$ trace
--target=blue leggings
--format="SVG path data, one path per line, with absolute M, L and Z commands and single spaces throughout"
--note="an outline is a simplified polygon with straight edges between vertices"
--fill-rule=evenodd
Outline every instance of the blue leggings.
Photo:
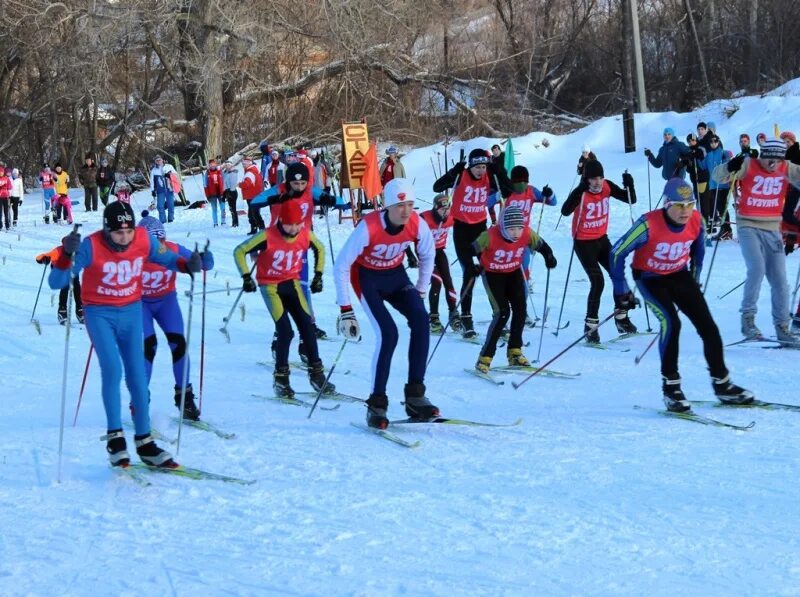
M 160 298 L 142 301 L 142 312 L 144 343 L 145 369 L 148 386 L 151 378 L 153 363 L 157 349 L 157 339 L 154 326 L 154 319 L 166 336 L 172 354 L 173 372 L 176 390 L 182 388 L 185 362 L 190 358 L 186 352 L 186 344 L 182 314 L 179 306 L 176 291 Z
M 159 191 L 157 194 L 157 207 L 159 216 L 159 220 L 163 223 L 168 222 L 172 222 L 174 219 L 174 193 L 171 191 Z
M 122 429 L 120 384 L 124 367 L 126 385 L 130 393 L 136 436 L 142 436 L 150 434 L 149 403 L 144 357 L 142 351 L 142 305 L 139 301 L 123 307 L 114 307 L 90 305 L 84 305 L 85 320 L 88 333 L 97 355 L 101 370 L 102 388 L 102 396 L 107 419 L 107 431 Z
M 226 221 L 226 214 L 225 210 L 226 202 L 222 200 L 217 196 L 207 197 L 211 206 L 212 220 L 214 225 L 218 225 L 218 213 L 217 215 L 218 208 L 221 215 L 221 221 L 224 225 Z
M 373 270 L 356 265 L 354 278 L 357 295 L 374 329 L 377 341 L 372 363 L 373 383 L 372 394 L 385 395 L 392 357 L 398 341 L 398 329 L 385 304 L 387 302 L 405 317 L 410 329 L 408 383 L 424 383 L 430 337 L 428 315 L 422 298 L 408 277 L 403 266 L 384 271 Z
M 43 200 L 44 204 L 45 212 L 49 212 L 52 207 L 51 201 L 55 194 L 54 188 L 43 189 Z

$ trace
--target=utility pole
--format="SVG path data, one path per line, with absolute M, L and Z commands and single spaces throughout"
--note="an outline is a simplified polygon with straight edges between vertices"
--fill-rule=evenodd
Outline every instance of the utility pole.
M 620 63 L 623 82 L 624 97 L 623 120 L 623 128 L 625 152 L 630 153 L 636 151 L 634 112 L 636 101 L 634 90 L 632 68 L 632 40 L 633 36 L 632 29 L 632 15 L 628 4 L 637 0 L 620 0 L 620 8 L 622 15 L 622 54 Z
M 638 112 L 643 113 L 648 112 L 646 100 L 640 35 L 639 28 L 638 9 L 637 0 L 628 0 L 630 4 L 632 27 L 632 33 L 634 53 L 634 59 L 636 74 L 636 79 L 638 106 Z

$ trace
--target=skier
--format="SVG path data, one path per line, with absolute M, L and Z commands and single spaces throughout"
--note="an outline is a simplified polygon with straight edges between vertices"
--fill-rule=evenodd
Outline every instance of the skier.
M 284 182 L 286 168 L 287 166 L 281 161 L 279 151 L 272 149 L 270 156 L 271 160 L 268 166 L 266 180 L 268 181 L 270 188 Z
M 205 174 L 205 185 L 204 189 L 205 195 L 211 205 L 211 210 L 213 227 L 218 227 L 218 216 L 217 212 L 219 207 L 221 224 L 224 226 L 226 222 L 225 206 L 225 202 L 222 198 L 224 191 L 223 173 L 219 168 L 216 159 L 211 158 L 208 163 L 208 168 Z
M 55 194 L 54 185 L 55 177 L 48 164 L 44 162 L 43 169 L 39 175 L 39 179 L 43 192 L 44 211 L 45 215 L 43 216 L 45 224 L 49 224 L 50 212 L 54 210 L 53 198 Z
M 0 230 L 2 230 L 4 222 L 6 231 L 9 231 L 11 227 L 10 208 L 10 197 L 12 192 L 13 182 L 11 177 L 7 174 L 5 165 L 0 164 Z
M 526 249 L 541 253 L 548 269 L 556 268 L 557 261 L 549 245 L 526 224 L 524 212 L 517 205 L 507 205 L 500 214 L 500 223 L 481 234 L 472 246 L 481 265 L 472 265 L 478 276 L 483 269 L 482 279 L 493 310 L 493 318 L 490 324 L 475 369 L 487 374 L 496 351 L 496 344 L 506 323 L 511 318 L 510 331 L 507 350 L 507 359 L 510 366 L 530 366 L 530 361 L 522 354 L 522 333 L 526 318 L 527 305 L 526 292 L 527 287 L 522 265 Z
M 490 194 L 500 191 L 503 196 L 510 194 L 511 190 L 504 168 L 497 168 L 490 162 L 490 158 L 486 151 L 481 149 L 473 149 L 469 155 L 467 163 L 459 162 L 434 183 L 433 191 L 437 193 L 453 191 L 451 213 L 454 220 L 453 229 L 454 248 L 462 269 L 461 304 L 461 321 L 464 338 L 476 338 L 471 310 L 474 275 L 472 243 L 486 230 L 487 201 Z
M 243 179 L 238 185 L 242 192 L 242 196 L 248 207 L 248 220 L 250 224 L 250 230 L 247 234 L 252 235 L 261 230 L 265 230 L 265 224 L 258 208 L 252 205 L 252 200 L 264 191 L 264 184 L 263 179 L 258 169 L 253 162 L 252 158 L 245 156 L 242 160 L 244 170 Z
M 155 155 L 154 164 L 150 173 L 150 189 L 152 197 L 156 202 L 159 216 L 159 220 L 163 223 L 171 223 L 174 219 L 174 193 L 170 176 L 178 176 L 172 164 L 166 164 L 160 155 Z
M 223 200 L 227 202 L 231 215 L 231 227 L 238 227 L 239 223 L 237 207 L 239 174 L 237 169 L 235 168 L 230 160 L 226 160 L 223 164 L 223 184 L 224 188 L 223 195 Z
M 79 182 L 84 188 L 84 203 L 86 212 L 98 210 L 97 167 L 93 157 L 92 153 L 86 153 L 84 163 L 79 170 Z
M 178 467 L 171 455 L 156 444 L 151 434 L 147 383 L 142 345 L 143 331 L 142 323 L 141 282 L 144 261 L 153 261 L 170 269 L 198 273 L 202 267 L 202 256 L 195 251 L 188 261 L 179 263 L 179 254 L 163 249 L 157 240 L 141 229 L 135 230 L 135 216 L 130 205 L 117 201 L 108 205 L 103 211 L 103 229 L 83 239 L 75 230 L 62 239 L 63 254 L 53 263 L 48 285 L 53 289 L 66 287 L 70 277 L 84 271 L 82 294 L 85 309 L 87 329 L 100 363 L 102 382 L 102 393 L 107 422 L 106 447 L 112 466 L 127 466 L 130 461 L 124 434 L 122 430 L 119 388 L 124 367 L 126 384 L 130 392 L 135 433 L 134 437 L 137 453 L 144 464 L 160 467 Z
M 582 152 L 577 164 L 577 168 L 576 168 L 578 176 L 583 176 L 583 172 L 584 166 L 588 161 L 593 160 L 597 160 L 596 156 L 591 150 L 588 144 L 584 144 L 582 148 Z
M 285 201 L 280 206 L 277 219 L 263 232 L 258 233 L 237 246 L 234 250 L 234 257 L 243 281 L 243 291 L 255 292 L 258 288 L 274 322 L 277 338 L 275 345 L 275 366 L 273 380 L 273 388 L 278 396 L 291 397 L 296 393 L 290 384 L 289 350 L 293 334 L 289 318 L 293 319 L 298 329 L 308 362 L 309 382 L 316 391 L 331 394 L 335 392 L 335 386 L 327 382 L 320 356 L 310 307 L 301 288 L 300 277 L 302 258 L 311 246 L 315 254 L 315 274 L 310 290 L 315 293 L 323 292 L 322 274 L 324 267 L 324 247 L 308 226 L 300 201 Z M 245 255 L 260 250 L 256 263 L 255 281 L 249 272 Z
M 10 205 L 12 212 L 12 224 L 15 229 L 17 227 L 19 212 L 19 207 L 22 205 L 24 197 L 24 182 L 19 169 L 13 168 L 11 172 L 12 186 L 10 193 Z
M 653 167 L 662 169 L 662 179 L 668 180 L 675 176 L 684 179 L 686 173 L 685 168 L 682 162 L 683 157 L 691 159 L 691 153 L 688 147 L 676 139 L 673 127 L 666 127 L 663 132 L 664 143 L 655 157 L 650 149 L 645 149 L 644 153 Z
M 55 172 L 54 183 L 54 188 L 55 194 L 53 199 L 55 208 L 54 219 L 54 223 L 59 223 L 62 218 L 66 219 L 67 223 L 73 224 L 71 201 L 68 195 L 68 187 L 70 178 L 66 171 L 64 171 L 60 163 L 56 163 L 54 168 Z
M 84 324 L 84 316 L 81 298 L 81 288 L 79 276 L 72 277 L 72 288 L 76 318 L 80 324 Z M 59 296 L 57 314 L 57 320 L 60 325 L 66 325 L 68 315 L 67 306 L 68 308 L 69 285 L 60 289 Z M 38 264 L 50 264 L 57 260 L 61 253 L 61 247 L 59 246 L 48 252 L 37 255 L 35 259 Z
M 410 331 L 408 382 L 404 389 L 406 414 L 411 418 L 425 420 L 439 416 L 439 409 L 426 398 L 424 381 L 430 336 L 427 316 L 422 297 L 427 291 L 434 265 L 435 248 L 431 232 L 427 225 L 413 210 L 415 195 L 413 186 L 408 179 L 395 178 L 384 187 L 384 210 L 371 212 L 361 220 L 342 248 L 336 260 L 335 275 L 337 302 L 341 310 L 337 325 L 340 335 L 354 340 L 360 337 L 359 326 L 352 308 L 348 285 L 352 283 L 357 296 L 373 327 L 377 340 L 373 363 L 372 391 L 367 401 L 367 425 L 384 430 L 389 422 L 387 417 L 388 401 L 386 390 L 392 358 L 398 339 L 398 329 L 385 305 L 386 301 L 406 318 Z M 415 242 L 420 264 L 416 286 L 412 284 L 402 264 L 405 248 Z
M 445 297 L 449 311 L 449 326 L 455 331 L 460 331 L 461 327 L 460 318 L 456 307 L 458 296 L 454 288 L 450 272 L 449 261 L 445 251 L 449 230 L 453 225 L 453 220 L 450 213 L 451 202 L 447 194 L 439 194 L 433 198 L 433 208 L 420 214 L 430 229 L 435 243 L 435 253 L 434 264 L 429 295 L 430 312 L 429 319 L 431 333 L 442 333 L 443 327 L 438 312 L 440 291 L 444 285 Z
M 171 351 L 174 382 L 174 399 L 176 407 L 180 410 L 181 399 L 185 370 L 188 378 L 189 369 L 187 349 L 183 319 L 177 296 L 176 285 L 176 277 L 171 269 L 154 262 L 146 261 L 143 266 L 142 277 L 142 304 L 145 368 L 148 387 L 152 376 L 152 369 L 157 350 L 157 339 L 153 322 L 156 321 L 166 337 Z M 183 246 L 167 240 L 164 226 L 159 219 L 150 216 L 148 211 L 144 210 L 138 225 L 159 241 L 159 252 L 163 249 L 177 254 L 187 262 L 191 257 L 193 251 Z M 183 418 L 191 420 L 199 420 L 200 412 L 195 403 L 192 384 L 187 381 L 184 402 Z M 214 261 L 212 253 L 206 249 L 202 254 L 202 270 L 213 270 Z
M 767 139 L 761 146 L 760 156 L 756 159 L 738 156 L 718 166 L 714 172 L 714 178 L 719 183 L 727 183 L 733 173 L 740 190 L 740 196 L 735 206 L 739 243 L 747 270 L 747 274 L 741 307 L 741 330 L 746 339 L 762 338 L 762 334 L 755 323 L 758 295 L 765 274 L 771 287 L 772 299 L 772 317 L 778 341 L 794 346 L 798 340 L 789 327 L 791 317 L 789 299 L 789 289 L 786 277 L 784 252 L 780 228 L 787 183 L 800 187 L 800 166 L 785 161 L 786 145 L 781 139 Z
M 96 176 L 96 181 L 99 193 L 99 198 L 103 205 L 107 206 L 109 200 L 109 196 L 116 180 L 114 170 L 109 165 L 107 158 L 102 158 L 100 168 L 98 168 Z
M 586 161 L 583 175 L 578 185 L 570 194 L 560 210 L 565 217 L 573 213 L 572 226 L 573 245 L 575 254 L 586 272 L 590 282 L 584 329 L 587 343 L 597 344 L 601 342 L 598 329 L 600 304 L 605 283 L 601 267 L 610 273 L 609 257 L 611 250 L 611 244 L 607 234 L 609 222 L 609 197 L 626 203 L 635 204 L 637 199 L 632 176 L 626 172 L 622 176 L 623 188 L 604 178 L 604 170 L 602 164 L 596 160 Z M 616 304 L 615 323 L 619 334 L 637 334 L 637 328 L 629 318 L 627 310 Z
M 668 410 L 674 412 L 686 412 L 692 408 L 682 389 L 678 366 L 678 344 L 681 325 L 678 313 L 678 308 L 692 323 L 701 337 L 715 395 L 723 404 L 744 404 L 754 401 L 753 393 L 732 383 L 724 359 L 722 340 L 698 283 L 705 251 L 703 222 L 699 212 L 695 210 L 696 199 L 691 186 L 680 178 L 673 178 L 666 183 L 661 199 L 664 207 L 644 214 L 613 246 L 611 254 L 611 275 L 614 287 L 615 303 L 625 310 L 636 307 L 636 301 L 627 283 L 624 270 L 626 256 L 634 251 L 632 266 L 634 280 L 646 302 L 661 323 L 659 349 L 660 347 L 663 400 Z

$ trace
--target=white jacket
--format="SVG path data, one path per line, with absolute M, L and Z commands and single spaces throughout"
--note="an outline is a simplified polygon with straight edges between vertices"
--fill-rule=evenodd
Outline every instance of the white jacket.
M 22 177 L 12 179 L 12 188 L 10 194 L 11 197 L 17 197 L 21 200 L 23 199 L 24 191 L 24 185 Z

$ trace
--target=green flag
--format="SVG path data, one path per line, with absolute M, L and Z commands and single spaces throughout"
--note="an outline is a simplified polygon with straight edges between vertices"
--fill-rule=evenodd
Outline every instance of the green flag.
M 506 142 L 505 152 L 504 159 L 504 167 L 508 175 L 510 175 L 512 169 L 515 165 L 514 148 L 510 137 Z

